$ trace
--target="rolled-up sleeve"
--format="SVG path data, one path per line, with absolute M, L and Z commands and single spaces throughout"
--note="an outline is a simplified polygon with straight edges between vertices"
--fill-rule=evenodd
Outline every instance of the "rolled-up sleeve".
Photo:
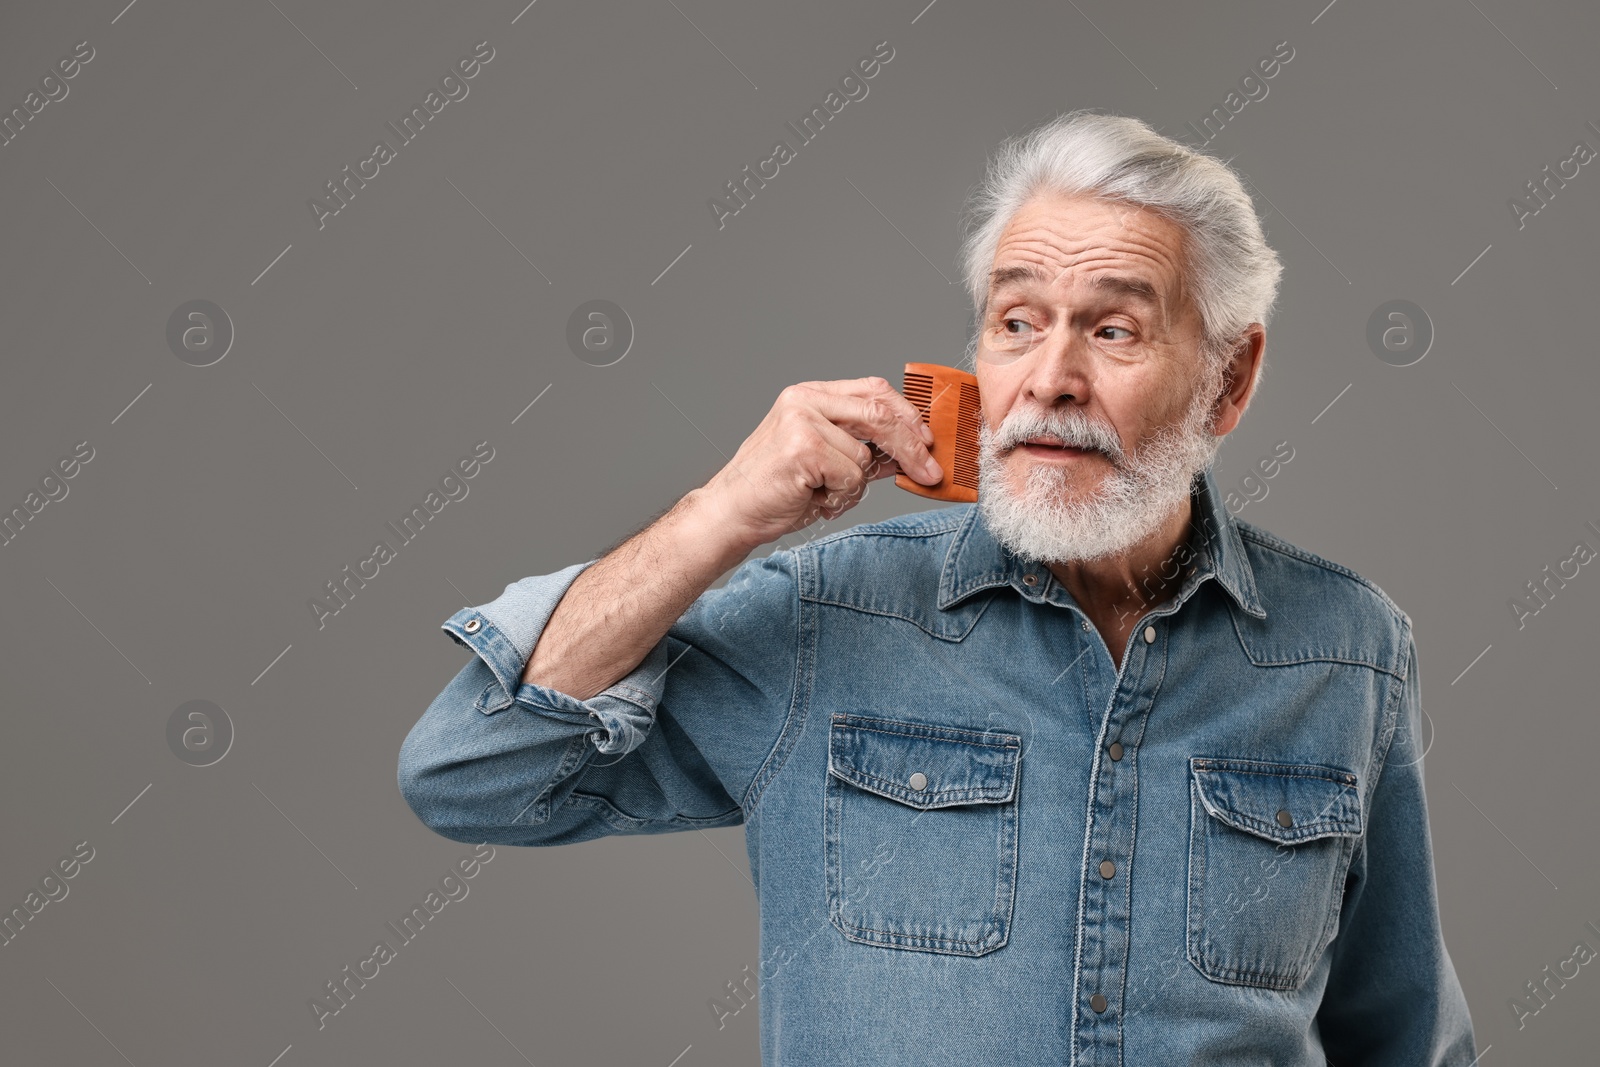
M 514 582 L 494 601 L 451 614 L 441 629 L 474 654 L 424 711 L 401 746 L 398 770 L 399 790 L 423 824 L 452 840 L 534 846 L 573 843 L 612 834 L 667 832 L 741 823 L 757 777 L 787 725 L 797 685 L 798 587 L 791 550 L 740 564 L 722 587 L 704 592 L 627 675 L 587 700 L 520 678 L 550 617 L 571 585 L 595 560 Z
M 1367 1067 L 1468 1067 L 1477 1060 L 1468 1005 L 1444 941 L 1439 913 L 1422 763 L 1428 735 L 1423 730 L 1416 646 L 1412 640 L 1394 728 L 1371 800 L 1365 838 L 1352 861 L 1337 935 L 1330 947 L 1332 966 L 1317 1020 L 1327 1059 L 1334 1064 L 1361 1064 Z

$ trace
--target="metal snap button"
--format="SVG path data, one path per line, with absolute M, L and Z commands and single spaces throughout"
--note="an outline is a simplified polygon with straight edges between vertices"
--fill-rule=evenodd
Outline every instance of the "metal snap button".
M 1101 1013 L 1105 1012 L 1108 1006 L 1108 1000 L 1104 995 L 1096 993 L 1090 999 L 1090 1007 L 1097 1013 Z
M 475 617 L 467 621 L 463 628 L 465 632 L 470 634 L 475 633 L 481 628 L 481 620 Z
M 1281 827 L 1290 828 L 1293 824 L 1293 819 L 1289 811 L 1285 809 L 1280 809 L 1276 815 L 1276 820 Z
M 927 778 L 925 774 L 921 772 L 915 772 L 910 777 L 908 783 L 911 789 L 919 791 L 924 790 L 927 784 Z
M 1103 879 L 1109 879 L 1113 878 L 1116 872 L 1116 867 L 1113 861 L 1108 859 L 1102 861 L 1099 866 L 1099 870 Z
M 1120 742 L 1113 742 L 1108 747 L 1108 754 L 1113 761 L 1120 761 L 1124 753 L 1124 749 Z
M 1155 642 L 1156 636 L 1156 628 L 1152 625 L 1146 627 L 1143 634 L 1145 640 L 1147 644 Z
M 1037 581 L 1036 575 L 1032 574 L 1028 574 L 1024 576 L 1023 580 L 1026 585 L 1031 586 L 1035 585 Z

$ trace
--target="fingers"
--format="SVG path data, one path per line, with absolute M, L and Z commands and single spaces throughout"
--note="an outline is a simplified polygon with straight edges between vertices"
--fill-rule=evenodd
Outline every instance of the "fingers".
M 895 476 L 903 472 L 895 458 L 870 441 L 866 443 L 871 455 L 866 468 L 868 481 Z
M 800 387 L 810 407 L 835 426 L 856 438 L 867 440 L 898 463 L 902 471 L 920 482 L 931 485 L 940 481 L 944 474 L 928 451 L 931 435 L 926 430 L 919 410 L 880 377 L 848 381 L 805 383 Z M 860 466 L 870 469 L 870 459 L 863 459 Z M 872 471 L 872 478 L 889 472 Z
M 800 387 L 840 396 L 878 397 L 888 402 L 892 413 L 914 427 L 921 424 L 921 412 L 890 383 L 879 375 L 855 379 L 829 380 L 800 383 Z
M 831 520 L 856 505 L 865 496 L 869 481 L 894 476 L 902 471 L 892 456 L 872 443 L 854 439 L 848 432 L 818 416 L 813 416 L 816 420 L 817 432 L 823 441 L 824 455 L 819 461 L 820 474 L 811 480 L 824 483 L 814 489 L 813 506 L 821 516 Z
M 817 459 L 817 476 L 813 482 L 813 504 L 825 518 L 832 519 L 855 505 L 864 496 L 868 482 L 873 476 L 874 454 L 869 447 L 832 423 L 817 416 L 816 430 L 823 443 Z

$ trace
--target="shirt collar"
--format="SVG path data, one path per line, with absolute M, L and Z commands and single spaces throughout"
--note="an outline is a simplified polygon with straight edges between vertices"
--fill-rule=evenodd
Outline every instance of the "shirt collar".
M 1178 594 L 1181 600 L 1206 577 L 1214 577 L 1242 610 L 1261 619 L 1267 616 L 1233 515 L 1227 510 L 1210 466 L 1196 477 L 1191 499 L 1192 532 L 1188 545 L 1193 555 L 1193 569 Z M 976 503 L 968 504 L 947 553 L 940 578 L 938 608 L 947 610 L 974 593 L 992 587 L 1010 584 L 1020 589 L 1023 574 L 1038 573 L 1038 563 L 1015 556 L 992 536 Z

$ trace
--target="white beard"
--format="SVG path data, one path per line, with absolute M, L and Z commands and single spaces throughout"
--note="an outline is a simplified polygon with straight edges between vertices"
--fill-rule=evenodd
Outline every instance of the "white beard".
M 1210 465 L 1223 439 L 1210 432 L 1213 402 L 1222 387 L 1222 372 L 1206 367 L 1189 407 L 1176 424 L 1168 424 L 1130 454 L 1124 452 L 1112 429 L 1069 407 L 1046 416 L 1032 409 L 1019 409 L 1004 421 L 998 434 L 991 431 L 986 420 L 980 420 L 978 509 L 991 534 L 1016 556 L 1044 562 L 1089 561 L 1123 553 L 1157 532 L 1192 492 L 1196 476 Z M 1003 449 L 1030 437 L 1051 433 L 1072 445 L 1098 450 L 1111 459 L 1114 469 L 1104 477 L 1098 490 L 1081 497 L 1069 482 L 1069 464 L 1046 461 L 1030 462 L 1022 493 L 1011 492 Z

